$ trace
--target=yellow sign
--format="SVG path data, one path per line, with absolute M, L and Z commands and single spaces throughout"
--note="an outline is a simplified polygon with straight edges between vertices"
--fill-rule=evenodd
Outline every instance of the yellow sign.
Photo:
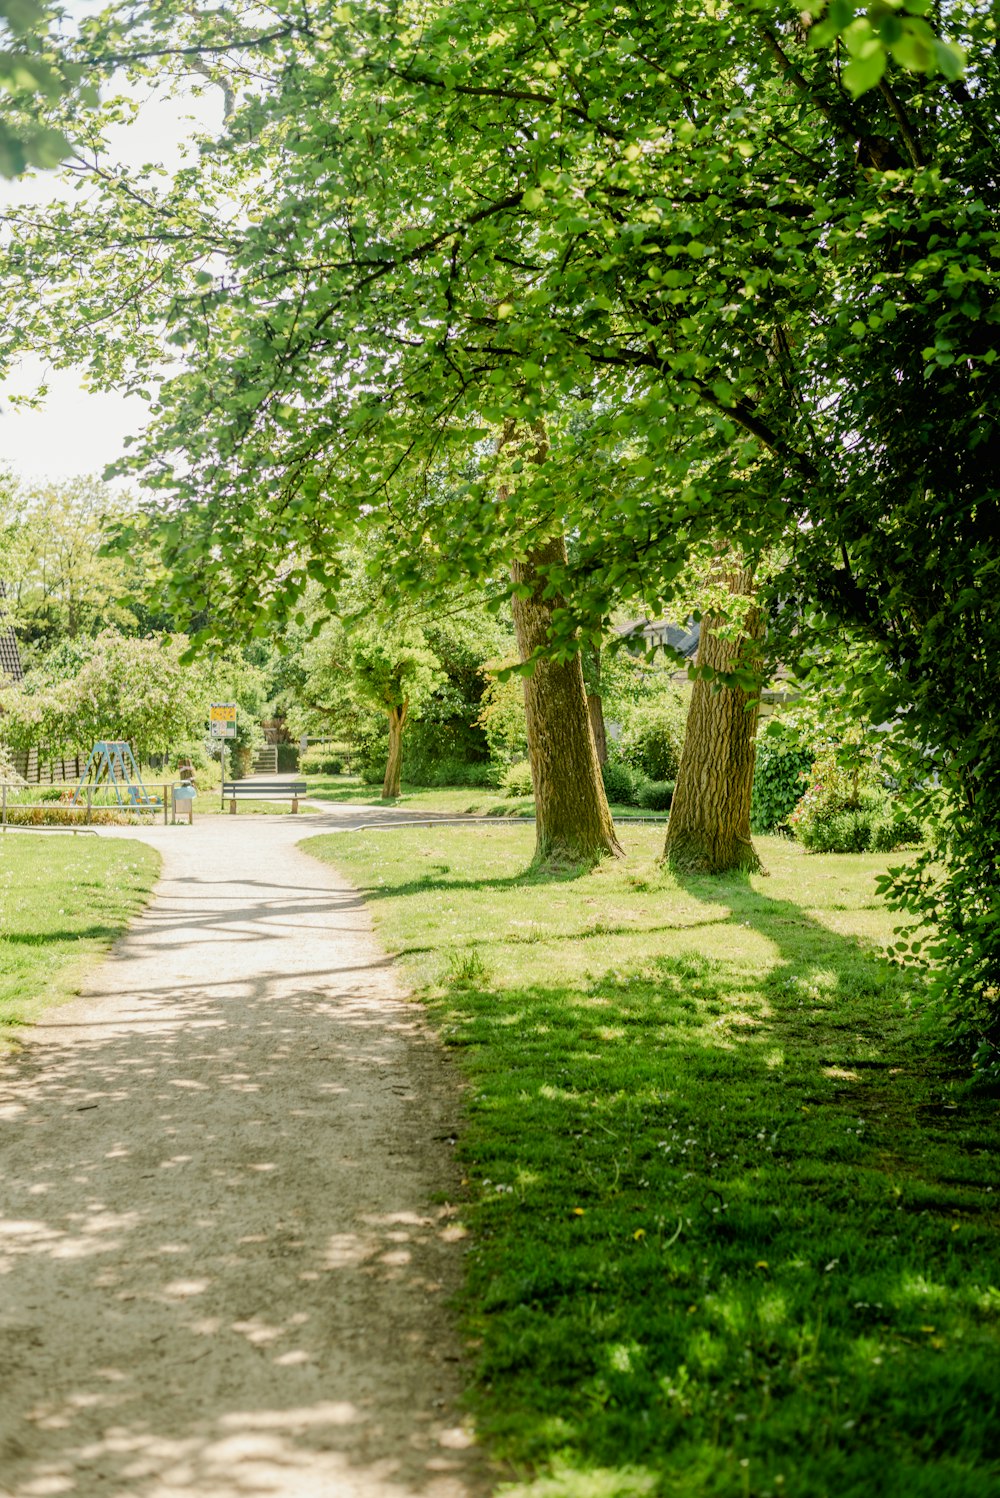
M 209 720 L 211 736 L 221 738 L 235 738 L 237 730 L 236 719 L 237 707 L 235 703 L 212 703 L 210 707 Z

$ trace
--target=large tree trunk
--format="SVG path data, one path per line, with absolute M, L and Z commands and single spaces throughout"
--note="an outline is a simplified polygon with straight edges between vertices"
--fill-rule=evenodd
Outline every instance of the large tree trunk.
M 750 814 L 760 690 L 751 694 L 739 687 L 723 687 L 699 677 L 694 683 L 682 755 L 667 830 L 664 857 L 669 864 L 683 872 L 715 874 L 733 870 L 760 871 L 761 865 L 751 840 Z M 720 639 L 714 632 L 720 618 L 704 615 L 695 665 L 728 672 L 740 665 L 757 664 L 761 614 L 752 603 L 746 609 L 743 634 L 737 639 Z M 726 568 L 725 581 L 731 594 L 752 598 L 753 573 L 749 568 Z
M 622 856 L 609 810 L 591 728 L 580 655 L 565 663 L 539 658 L 532 675 L 523 678 L 529 752 L 536 804 L 536 862 L 544 864 L 594 864 L 604 856 Z M 513 614 L 521 660 L 526 661 L 537 647 L 548 645 L 550 621 L 559 599 L 543 597 L 544 581 L 537 569 L 554 564 L 566 565 L 566 548 L 561 537 L 540 547 L 512 569 L 513 583 L 532 587 L 529 598 L 513 597 Z
M 382 791 L 382 799 L 394 799 L 399 797 L 402 765 L 402 737 L 408 710 L 408 702 L 404 702 L 401 707 L 392 707 L 388 712 L 389 732 L 389 749 Z

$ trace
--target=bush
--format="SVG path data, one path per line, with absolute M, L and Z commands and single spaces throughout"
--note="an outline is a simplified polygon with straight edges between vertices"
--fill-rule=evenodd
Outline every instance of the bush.
M 501 779 L 501 787 L 505 796 L 509 798 L 521 798 L 533 796 L 534 792 L 530 764 L 527 760 L 507 767 Z
M 871 753 L 862 746 L 851 761 L 839 760 L 836 751 L 828 750 L 817 759 L 812 772 L 812 782 L 788 820 L 795 837 L 807 850 L 820 853 L 891 852 L 922 839 L 921 825 L 912 817 L 897 813 L 889 793 L 881 782 Z
M 441 759 L 431 763 L 419 760 L 412 764 L 408 761 L 404 748 L 403 780 L 410 785 L 429 787 L 456 786 L 483 787 L 496 787 L 500 776 L 500 767 L 488 761 L 477 761 L 471 762 L 454 759 Z
M 602 767 L 602 776 L 606 794 L 610 803 L 631 807 L 638 804 L 638 791 L 643 779 L 629 765 L 618 759 L 609 759 Z
M 216 765 L 217 756 L 209 756 L 204 745 L 201 741 L 194 741 L 185 745 L 171 756 L 171 768 L 177 770 L 182 762 L 189 762 L 195 772 L 206 773 Z
M 687 716 L 687 701 L 678 691 L 672 690 L 651 699 L 639 702 L 631 710 L 617 747 L 620 759 L 650 780 L 661 781 L 675 780 L 678 772 Z
M 279 773 L 294 772 L 300 770 L 300 752 L 297 745 L 289 743 L 278 743 L 277 747 L 277 769 Z M 326 773 L 339 774 L 340 769 Z
M 675 787 L 674 780 L 648 780 L 639 787 L 637 799 L 639 806 L 645 809 L 656 811 L 668 811 L 671 805 Z
M 297 767 L 304 773 L 313 773 L 331 775 L 338 775 L 343 772 L 344 758 L 342 754 L 328 749 L 318 748 L 309 750 L 300 759 Z M 289 767 L 282 764 L 282 748 L 293 748 L 294 746 L 279 746 L 279 771 Z
M 873 824 L 870 851 L 880 853 L 890 853 L 904 847 L 911 847 L 921 843 L 924 838 L 924 828 L 918 819 L 913 816 L 893 810 L 889 802 L 886 808 Z
M 813 767 L 815 757 L 813 751 L 803 743 L 796 732 L 776 720 L 764 729 L 757 742 L 751 811 L 751 829 L 754 834 L 769 834 L 784 827 L 803 794 L 805 784 Z
M 882 814 L 883 808 L 877 802 L 872 805 L 827 813 L 807 820 L 796 826 L 796 837 L 808 851 L 819 853 L 862 853 L 871 850 L 873 827 Z

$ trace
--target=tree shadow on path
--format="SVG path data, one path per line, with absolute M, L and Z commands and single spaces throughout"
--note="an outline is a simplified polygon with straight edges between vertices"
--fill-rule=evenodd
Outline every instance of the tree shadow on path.
M 270 1495 L 458 1498 L 484 1489 L 483 1462 L 458 1420 L 459 1354 L 446 1305 L 460 1278 L 460 1229 L 445 1199 L 457 1185 L 449 1145 L 456 1125 L 456 1080 L 414 1007 L 401 999 L 384 974 L 385 960 L 358 926 L 360 898 L 329 887 L 318 867 L 316 883 L 174 879 L 100 971 L 95 989 L 65 1012 L 53 1011 L 0 1071 L 0 1490 L 19 1498 L 44 1492 L 81 1498 Z

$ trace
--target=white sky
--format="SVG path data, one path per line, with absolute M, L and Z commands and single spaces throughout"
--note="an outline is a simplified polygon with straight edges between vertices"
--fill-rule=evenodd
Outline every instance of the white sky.
M 81 371 L 47 369 L 38 358 L 25 359 L 17 375 L 0 384 L 0 465 L 29 482 L 45 479 L 63 479 L 84 474 L 98 474 L 124 452 L 123 439 L 140 431 L 146 420 L 146 404 L 140 397 L 85 391 Z M 203 96 L 178 100 L 149 95 L 134 123 L 111 132 L 113 148 L 120 161 L 133 166 L 156 160 L 173 169 L 181 160 L 183 143 L 197 127 L 218 127 L 222 106 L 221 96 L 210 90 Z M 54 172 L 40 172 L 12 183 L 0 178 L 0 212 L 16 204 L 49 202 L 77 194 Z M 10 406 L 9 395 L 33 392 L 43 382 L 50 391 L 41 410 Z

